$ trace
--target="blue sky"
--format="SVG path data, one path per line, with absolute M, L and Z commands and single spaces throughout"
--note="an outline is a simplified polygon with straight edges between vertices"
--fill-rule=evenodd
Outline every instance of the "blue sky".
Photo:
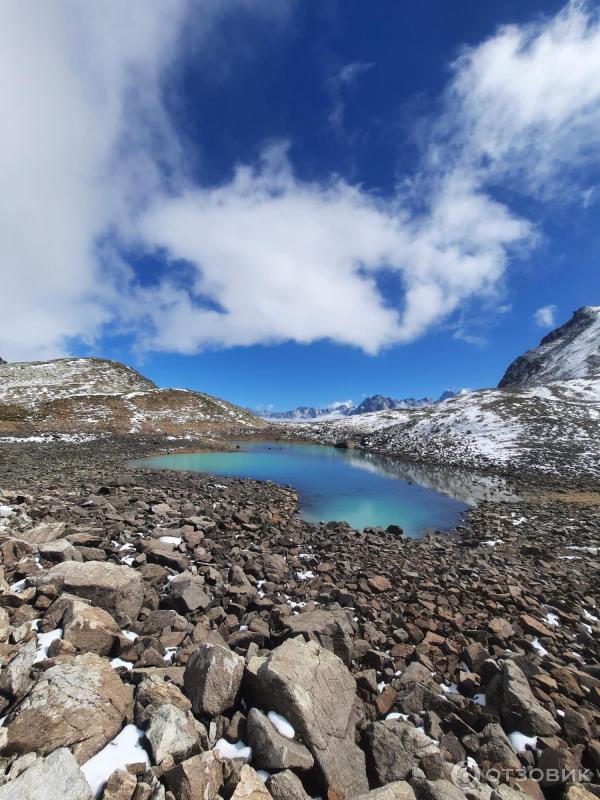
M 159 383 L 200 389 L 250 407 L 319 405 L 381 392 L 395 397 L 437 395 L 446 388 L 495 386 L 508 363 L 583 304 L 600 304 L 600 30 L 598 3 L 490 2 L 361 3 L 356 0 L 255 0 L 146 2 L 87 4 L 72 0 L 40 5 L 26 1 L 2 6 L 0 32 L 5 63 L 0 82 L 11 112 L 0 123 L 0 172 L 9 202 L 0 206 L 0 269 L 4 290 L 0 298 L 0 355 L 15 361 L 72 354 L 107 356 L 132 364 Z

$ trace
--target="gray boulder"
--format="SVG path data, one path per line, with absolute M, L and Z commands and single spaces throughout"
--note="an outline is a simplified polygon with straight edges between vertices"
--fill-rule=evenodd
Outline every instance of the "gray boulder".
M 92 800 L 91 789 L 71 752 L 66 748 L 59 748 L 45 758 L 38 758 L 35 763 L 15 778 L 0 787 L 0 800 Z
M 88 653 L 61 662 L 41 673 L 30 692 L 17 707 L 15 717 L 8 723 L 6 753 L 25 754 L 33 751 L 45 755 L 61 747 L 70 747 L 78 763 L 83 764 L 117 735 L 132 706 L 132 688 L 124 685 L 108 661 L 94 654 Z
M 348 797 L 368 792 L 364 753 L 355 743 L 355 728 L 354 705 L 356 689 L 355 681 L 341 660 L 331 652 L 314 642 L 306 643 L 298 639 L 289 639 L 267 655 L 250 659 L 247 669 L 248 692 L 258 706 L 272 709 L 285 716 L 311 751 L 328 789 Z
M 146 732 L 146 737 L 150 744 L 155 764 L 159 764 L 170 756 L 176 761 L 189 755 L 198 742 L 198 736 L 195 730 L 193 722 L 185 712 L 173 705 L 165 704 L 158 708 L 152 717 L 150 724 Z
M 256 708 L 252 708 L 248 714 L 247 723 L 247 737 L 253 753 L 253 765 L 266 770 L 309 769 L 314 765 L 314 758 L 306 747 L 299 743 L 280 734 L 268 718 Z
M 216 751 L 212 750 L 187 759 L 166 772 L 164 778 L 168 787 L 178 800 L 195 800 L 200 797 L 204 800 L 217 800 L 219 793 L 224 781 L 223 761 Z
M 188 613 L 200 609 L 204 611 L 210 607 L 212 600 L 210 596 L 206 591 L 206 587 L 200 578 L 188 572 L 183 572 L 175 577 L 170 583 L 169 587 L 168 600 L 169 605 L 183 613 Z
M 203 716 L 217 716 L 231 707 L 234 703 L 240 687 L 246 661 L 227 647 L 205 641 L 192 653 L 187 663 L 184 675 L 184 692 L 191 701 L 194 713 Z
M 267 787 L 274 800 L 310 800 L 310 796 L 305 790 L 302 783 L 297 775 L 290 770 L 286 770 L 272 775 L 267 782 Z
M 289 617 L 285 622 L 285 629 L 288 635 L 302 635 L 308 640 L 316 641 L 326 649 L 336 654 L 346 665 L 350 665 L 353 657 L 353 646 L 354 630 L 346 612 L 341 609 L 330 610 L 317 610 Z
M 142 605 L 144 594 L 143 580 L 139 572 L 125 565 L 118 565 L 111 562 L 91 561 L 82 563 L 69 561 L 57 565 L 49 570 L 45 575 L 35 579 L 38 585 L 53 584 L 60 591 L 65 591 L 88 600 L 94 605 L 107 611 L 119 620 L 128 616 L 131 620 L 136 620 Z
M 17 699 L 24 695 L 29 688 L 32 682 L 30 672 L 36 656 L 37 648 L 37 639 L 33 637 L 19 648 L 15 655 L 7 664 L 3 665 L 0 671 L 0 693 L 5 696 L 12 699 Z
M 397 781 L 378 788 L 374 789 L 367 793 L 354 799 L 356 800 L 415 800 L 415 794 L 410 784 L 404 781 Z
M 560 726 L 546 709 L 535 698 L 524 673 L 514 661 L 504 660 L 502 664 L 502 704 L 501 713 L 505 728 L 509 730 L 517 730 L 527 735 L 550 736 L 560 732 Z
M 367 759 L 374 778 L 380 786 L 396 781 L 403 781 L 420 762 L 424 757 L 439 756 L 439 749 L 424 732 L 410 723 L 397 720 L 390 720 L 383 722 L 376 722 L 371 725 L 366 734 L 366 743 Z
M 253 768 L 245 764 L 241 769 L 239 781 L 230 800 L 271 800 L 271 795 Z

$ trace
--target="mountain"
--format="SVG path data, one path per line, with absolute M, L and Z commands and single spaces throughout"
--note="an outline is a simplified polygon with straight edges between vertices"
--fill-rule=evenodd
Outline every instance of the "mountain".
M 552 381 L 561 381 L 579 378 L 600 378 L 600 306 L 585 306 L 575 311 L 568 322 L 550 333 L 542 339 L 539 346 L 528 351 L 519 357 L 509 366 L 499 384 L 499 388 L 539 386 Z
M 36 435 L 42 433 L 131 433 L 184 435 L 205 432 L 233 431 L 255 427 L 264 427 L 265 423 L 242 408 L 206 394 L 182 389 L 162 389 L 135 370 L 119 362 L 94 358 L 66 358 L 43 362 L 0 363 L 0 434 Z
M 498 388 L 459 393 L 441 402 L 413 408 L 394 408 L 354 415 L 327 422 L 316 421 L 302 426 L 302 437 L 329 444 L 351 439 L 369 450 L 410 461 L 510 474 L 567 477 L 575 481 L 600 479 L 600 373 L 598 355 L 600 328 L 600 308 L 588 306 L 575 312 L 571 321 L 546 336 L 538 348 L 528 351 L 510 366 Z M 286 435 L 295 435 L 291 428 Z
M 289 421 L 331 420 L 378 411 L 394 409 L 420 407 L 433 404 L 437 402 L 442 402 L 450 397 L 454 397 L 458 393 L 447 389 L 437 401 L 430 398 L 417 399 L 413 398 L 397 399 L 377 394 L 367 397 L 358 404 L 354 404 L 350 402 L 335 403 L 323 408 L 307 406 L 300 406 L 290 411 L 276 412 L 271 411 L 251 412 L 265 419 Z

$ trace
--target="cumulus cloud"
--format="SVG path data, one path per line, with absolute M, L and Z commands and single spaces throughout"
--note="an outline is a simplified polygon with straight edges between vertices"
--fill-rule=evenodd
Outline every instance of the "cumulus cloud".
M 214 31 L 227 7 L 239 8 L 240 2 L 198 4 L 180 0 L 133 0 L 125 5 L 109 0 L 101 8 L 74 0 L 41 5 L 25 0 L 0 4 L 0 86 L 7 110 L 0 122 L 0 172 L 4 190 L 0 213 L 0 353 L 9 358 L 45 357 L 68 350 L 71 339 L 92 342 L 105 330 L 131 333 L 139 348 L 189 353 L 208 347 L 329 339 L 374 353 L 384 346 L 410 341 L 476 300 L 498 305 L 510 260 L 536 244 L 536 226 L 497 196 L 498 185 L 547 202 L 583 197 L 572 170 L 598 162 L 600 111 L 600 24 L 597 13 L 581 2 L 572 2 L 556 17 L 529 25 L 504 27 L 482 44 L 463 51 L 457 59 L 417 169 L 395 196 L 380 197 L 335 175 L 310 183 L 298 178 L 284 143 L 267 145 L 259 164 L 238 165 L 231 180 L 211 189 L 189 183 L 185 153 L 162 102 L 162 94 L 184 49 L 182 37 Z M 163 276 L 153 285 L 141 282 L 115 247 L 163 256 Z M 367 67 L 350 64 L 339 85 L 347 85 Z M 270 3 L 241 4 L 253 13 L 270 15 Z M 287 3 L 276 4 L 279 21 Z
M 553 328 L 556 323 L 556 315 L 557 307 L 554 305 L 547 305 L 536 310 L 534 314 L 534 321 L 537 326 L 544 328 Z

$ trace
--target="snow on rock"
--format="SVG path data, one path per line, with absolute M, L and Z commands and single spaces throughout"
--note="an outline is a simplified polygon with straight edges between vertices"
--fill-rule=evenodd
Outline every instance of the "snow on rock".
M 112 659 L 110 663 L 113 668 L 116 669 L 120 667 L 123 667 L 130 670 L 133 666 L 133 662 L 129 662 L 117 657 Z
M 34 664 L 44 660 L 48 657 L 48 650 L 53 641 L 57 640 L 62 638 L 63 632 L 63 628 L 59 628 L 45 633 L 37 634 L 37 639 L 38 647 L 34 661 Z
M 268 718 L 280 734 L 286 738 L 290 739 L 294 739 L 295 735 L 295 730 L 289 721 L 282 715 L 274 711 L 269 711 L 267 715 Z
M 159 537 L 159 541 L 169 544 L 178 545 L 182 543 L 182 537 L 170 536 L 167 535 Z
M 516 731 L 508 734 L 508 737 L 512 747 L 517 753 L 521 753 L 528 749 L 537 750 L 537 736 L 530 737 L 520 732 Z
M 81 767 L 95 798 L 100 798 L 109 777 L 116 769 L 123 769 L 130 763 L 143 763 L 150 767 L 150 760 L 146 751 L 141 743 L 145 733 L 133 724 L 129 724 L 110 742 L 100 751 L 85 763 Z
M 223 758 L 234 759 L 243 759 L 246 761 L 250 761 L 252 754 L 252 748 L 248 746 L 243 742 L 241 740 L 234 743 L 231 743 L 221 737 L 216 743 L 214 748 Z

